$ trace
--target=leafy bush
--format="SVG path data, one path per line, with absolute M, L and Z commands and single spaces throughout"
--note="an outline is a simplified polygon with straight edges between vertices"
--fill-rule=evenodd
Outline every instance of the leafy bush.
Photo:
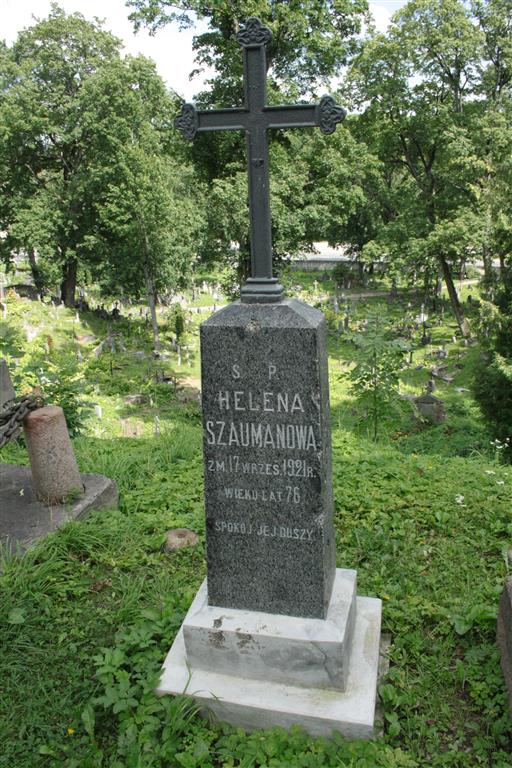
M 491 426 L 494 436 L 503 446 L 503 455 L 510 460 L 512 453 L 509 443 L 512 435 L 512 363 L 496 352 L 490 363 L 484 362 L 477 370 L 474 383 L 474 394 L 485 418 Z
M 173 303 L 170 308 L 168 316 L 169 320 L 169 325 L 172 331 L 175 333 L 178 344 L 185 332 L 185 316 L 181 305 L 177 303 Z
M 408 346 L 401 340 L 389 338 L 386 318 L 376 312 L 370 312 L 367 329 L 362 333 L 353 334 L 352 339 L 356 347 L 356 364 L 348 375 L 351 382 L 350 391 L 356 398 L 363 412 L 361 419 L 370 421 L 374 440 L 377 440 L 380 423 L 390 415 L 392 410 L 397 408 L 400 402 L 398 396 L 399 374 L 403 367 L 403 359 Z
M 28 346 L 23 357 L 15 362 L 13 379 L 16 391 L 20 394 L 30 389 L 40 388 L 45 405 L 57 405 L 63 409 L 70 436 L 77 436 L 82 432 L 89 412 L 84 396 L 91 389 L 85 380 L 85 367 L 77 361 L 73 354 L 57 352 L 53 347 L 50 336 L 44 343 L 39 339 Z
M 332 278 L 337 286 L 341 288 L 346 288 L 349 282 L 353 285 L 357 282 L 357 276 L 354 272 L 350 264 L 343 262 L 339 262 L 332 271 Z

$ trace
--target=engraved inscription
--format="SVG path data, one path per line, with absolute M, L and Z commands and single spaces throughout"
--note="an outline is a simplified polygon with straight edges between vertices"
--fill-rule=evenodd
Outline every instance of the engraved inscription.
M 288 514 L 291 510 L 304 522 L 303 514 L 310 514 L 320 487 L 320 471 L 321 449 L 320 424 L 315 415 L 318 411 L 318 393 L 314 390 L 287 390 L 280 382 L 278 366 L 271 362 L 265 364 L 260 381 L 267 381 L 261 388 L 244 388 L 244 366 L 236 361 L 230 364 L 226 372 L 234 385 L 220 383 L 209 395 L 204 405 L 204 441 L 206 450 L 205 473 L 209 480 L 210 494 L 221 504 L 233 502 L 233 510 L 246 510 L 247 520 L 214 521 L 217 533 L 260 536 L 278 539 L 285 538 L 307 543 L 313 541 L 314 528 L 279 525 L 280 512 Z M 275 525 L 267 520 L 270 513 L 276 520 Z M 260 514 L 267 519 L 256 522 Z M 208 401 L 212 406 L 209 414 Z
M 224 459 L 210 459 L 207 463 L 207 472 L 233 473 L 274 476 L 313 478 L 315 469 L 304 460 L 296 459 L 284 459 L 282 462 L 276 463 L 250 462 L 244 461 L 239 455 L 231 455 Z
M 205 424 L 207 445 L 247 447 L 252 448 L 295 449 L 317 452 L 317 447 L 315 432 L 312 425 L 294 424 L 272 424 L 257 422 L 212 421 L 207 420 Z
M 261 536 L 273 538 L 283 538 L 300 540 L 305 541 L 311 541 L 314 536 L 314 529 L 310 528 L 302 528 L 285 526 L 253 525 L 249 523 L 234 521 L 215 520 L 215 530 L 224 533 Z

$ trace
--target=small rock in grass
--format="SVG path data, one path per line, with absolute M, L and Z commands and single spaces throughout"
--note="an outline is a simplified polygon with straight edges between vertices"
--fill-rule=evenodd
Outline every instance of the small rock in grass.
M 190 529 L 182 528 L 170 530 L 166 534 L 166 540 L 164 546 L 164 551 L 169 552 L 186 547 L 198 545 L 199 539 L 199 535 Z
M 133 394 L 131 395 L 127 395 L 124 399 L 124 403 L 128 405 L 141 405 L 145 404 L 149 402 L 149 398 L 147 395 L 139 394 Z

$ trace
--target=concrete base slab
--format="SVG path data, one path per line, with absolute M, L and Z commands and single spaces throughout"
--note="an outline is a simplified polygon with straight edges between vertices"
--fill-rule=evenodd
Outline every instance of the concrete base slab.
M 381 613 L 381 601 L 374 598 L 357 597 L 356 602 L 356 617 L 347 686 L 344 692 L 331 689 L 313 688 L 239 677 L 190 667 L 187 660 L 183 633 L 181 629 L 164 663 L 163 673 L 157 690 L 158 694 L 183 694 L 193 697 L 199 704 L 204 714 L 213 714 L 217 719 L 248 730 L 263 729 L 276 726 L 289 727 L 299 725 L 313 736 L 330 736 L 334 730 L 351 739 L 367 739 L 375 736 L 375 719 L 376 691 L 379 661 Z
M 206 578 L 199 590 L 183 624 L 183 631 L 188 663 L 194 669 L 214 670 L 225 674 L 312 687 L 344 690 L 348 673 L 356 608 L 356 570 L 337 569 L 331 599 L 325 620 L 211 606 L 207 603 L 207 583 Z
M 0 542 L 13 552 L 26 550 L 47 534 L 55 530 L 62 524 L 68 521 L 85 518 L 91 510 L 118 507 L 118 490 L 115 482 L 102 475 L 94 474 L 82 474 L 81 478 L 85 488 L 84 495 L 70 504 L 46 506 L 37 500 L 34 493 L 30 468 L 25 466 L 0 464 Z

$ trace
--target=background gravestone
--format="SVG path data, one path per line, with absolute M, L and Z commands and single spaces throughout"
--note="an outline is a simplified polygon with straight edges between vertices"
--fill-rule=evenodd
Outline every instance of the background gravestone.
M 9 401 L 15 398 L 16 394 L 12 384 L 8 368 L 5 359 L 0 359 L 0 408 Z
M 500 650 L 501 661 L 501 665 L 508 692 L 509 708 L 510 715 L 512 719 L 512 577 L 509 577 L 506 581 L 500 600 L 498 614 L 497 635 L 497 639 Z

